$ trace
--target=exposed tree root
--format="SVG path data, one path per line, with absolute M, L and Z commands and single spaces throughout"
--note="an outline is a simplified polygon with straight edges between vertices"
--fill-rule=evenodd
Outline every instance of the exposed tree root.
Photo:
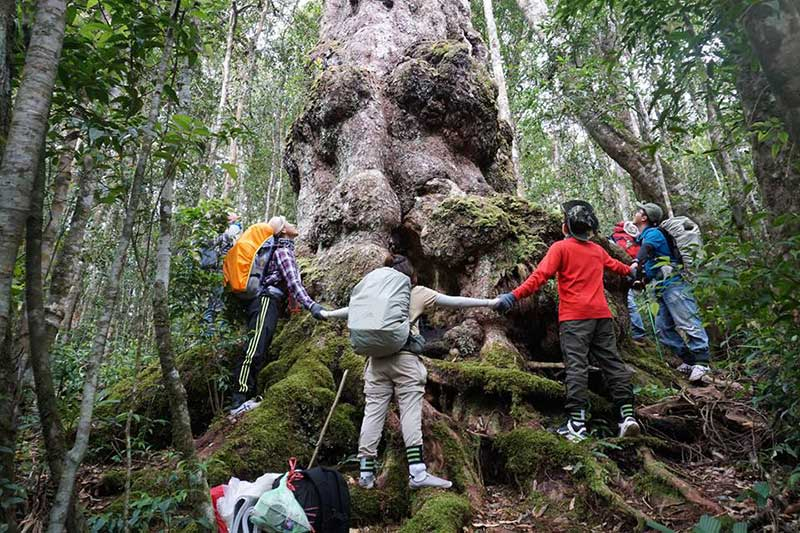
M 694 504 L 702 507 L 716 514 L 724 513 L 723 508 L 718 504 L 706 498 L 693 486 L 673 473 L 662 463 L 655 458 L 649 448 L 641 446 L 638 450 L 643 462 L 644 470 L 661 481 L 674 488 L 688 501 Z

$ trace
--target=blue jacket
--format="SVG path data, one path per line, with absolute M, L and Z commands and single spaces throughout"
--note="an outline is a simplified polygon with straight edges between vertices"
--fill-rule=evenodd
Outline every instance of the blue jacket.
M 636 240 L 642 247 L 637 258 L 646 276 L 650 280 L 656 280 L 661 281 L 660 266 L 655 265 L 663 265 L 665 257 L 668 257 L 676 274 L 664 281 L 664 285 L 668 285 L 673 279 L 678 280 L 678 261 L 671 255 L 669 244 L 666 238 L 658 228 L 654 226 L 650 226 L 641 232 Z

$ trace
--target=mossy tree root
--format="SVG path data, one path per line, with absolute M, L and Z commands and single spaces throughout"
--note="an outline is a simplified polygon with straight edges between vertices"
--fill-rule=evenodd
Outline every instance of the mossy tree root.
M 724 512 L 723 508 L 718 504 L 706 498 L 693 486 L 673 473 L 662 463 L 656 459 L 650 449 L 642 445 L 638 450 L 639 454 L 642 459 L 644 470 L 666 484 L 674 488 L 688 501 L 694 504 L 702 507 L 716 514 Z

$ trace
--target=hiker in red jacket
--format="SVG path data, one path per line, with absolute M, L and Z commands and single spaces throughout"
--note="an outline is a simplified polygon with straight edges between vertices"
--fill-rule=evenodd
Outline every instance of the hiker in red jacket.
M 603 274 L 605 267 L 622 276 L 635 276 L 637 269 L 636 263 L 628 266 L 610 257 L 601 246 L 588 240 L 597 231 L 599 223 L 591 205 L 583 201 L 571 201 L 562 205 L 566 217 L 561 230 L 566 238 L 553 244 L 533 274 L 512 292 L 501 295 L 497 310 L 504 312 L 511 308 L 513 303 L 534 293 L 550 278 L 557 276 L 559 300 L 560 341 L 566 368 L 566 407 L 570 417 L 557 432 L 575 443 L 587 438 L 588 384 L 588 357 L 591 352 L 602 371 L 614 402 L 620 413 L 620 437 L 640 434 L 640 428 L 634 417 L 633 394 L 629 371 L 618 355 L 612 315 L 604 295 Z
M 636 259 L 638 253 L 641 245 L 635 241 L 639 234 L 639 229 L 632 221 L 620 221 L 615 226 L 610 240 L 622 248 L 631 258 Z M 627 295 L 627 303 L 631 325 L 631 337 L 633 342 L 637 344 L 644 344 L 646 337 L 646 330 L 641 315 L 638 311 L 634 296 L 634 292 L 631 288 Z

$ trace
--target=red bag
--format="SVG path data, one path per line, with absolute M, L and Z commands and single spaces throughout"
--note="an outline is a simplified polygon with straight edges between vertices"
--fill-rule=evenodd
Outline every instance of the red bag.
M 226 485 L 219 485 L 210 489 L 211 498 L 217 525 L 219 533 L 228 533 L 228 529 L 227 525 L 220 515 L 217 509 L 217 503 L 218 499 L 224 496 Z
M 616 244 L 622 248 L 627 254 L 633 258 L 637 256 L 640 246 L 635 240 L 635 235 L 629 233 L 634 230 L 630 226 L 627 232 L 625 226 L 626 225 L 625 221 L 620 221 L 614 228 L 612 238 Z

